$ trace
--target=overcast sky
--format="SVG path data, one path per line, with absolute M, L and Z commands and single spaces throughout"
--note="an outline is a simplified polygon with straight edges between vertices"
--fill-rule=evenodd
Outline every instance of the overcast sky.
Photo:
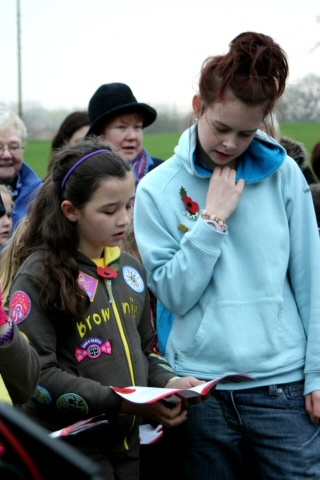
M 92 95 L 101 84 L 117 81 L 128 84 L 139 101 L 148 103 L 154 106 L 166 105 L 170 108 L 188 109 L 197 86 L 198 75 L 202 62 L 207 56 L 225 53 L 231 40 L 242 31 L 252 30 L 272 36 L 288 54 L 290 70 L 290 83 L 310 73 L 320 74 L 320 48 L 314 49 L 315 45 L 320 42 L 320 0 L 48 0 L 20 0 L 22 102 L 36 102 L 48 109 L 71 109 L 86 108 Z M 17 0 L 0 0 L 1 23 L 0 28 L 0 103 L 18 102 Z

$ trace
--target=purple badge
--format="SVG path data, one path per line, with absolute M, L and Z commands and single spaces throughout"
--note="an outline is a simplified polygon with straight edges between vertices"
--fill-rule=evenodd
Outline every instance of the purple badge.
M 98 280 L 80 271 L 79 274 L 78 279 L 78 283 L 81 288 L 86 292 L 89 297 L 91 302 L 93 302 L 95 295 L 98 283 Z

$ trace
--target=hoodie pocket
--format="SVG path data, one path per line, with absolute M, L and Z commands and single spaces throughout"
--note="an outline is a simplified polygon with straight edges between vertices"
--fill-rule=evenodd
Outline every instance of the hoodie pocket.
M 297 311 L 290 316 L 290 326 L 283 316 L 283 302 L 282 297 L 272 297 L 241 301 L 226 301 L 214 303 L 206 309 L 196 334 L 188 345 L 181 347 L 178 352 L 179 366 L 192 363 L 195 367 L 195 371 L 201 371 L 205 365 L 217 373 L 238 372 L 250 373 L 259 372 L 260 375 L 284 371 L 291 365 L 300 365 L 304 358 L 306 341 L 301 321 Z M 181 318 L 181 329 L 184 324 Z M 180 327 L 175 323 L 175 329 Z

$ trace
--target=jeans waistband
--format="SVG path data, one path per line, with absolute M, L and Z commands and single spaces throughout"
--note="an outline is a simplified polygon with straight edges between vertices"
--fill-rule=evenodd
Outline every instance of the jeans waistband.
M 234 394 L 243 393 L 252 394 L 267 393 L 272 396 L 277 394 L 277 390 L 280 389 L 284 389 L 288 387 L 291 387 L 304 385 L 304 380 L 300 380 L 300 381 L 291 382 L 291 383 L 280 384 L 276 384 L 251 388 L 241 389 L 232 390 Z M 223 389 L 219 390 L 213 390 L 213 392 L 216 392 L 223 391 Z

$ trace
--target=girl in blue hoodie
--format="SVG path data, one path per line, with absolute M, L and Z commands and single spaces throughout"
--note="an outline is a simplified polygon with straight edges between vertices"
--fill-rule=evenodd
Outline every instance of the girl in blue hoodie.
M 135 206 L 135 233 L 150 288 L 159 300 L 158 330 L 160 346 L 177 376 L 189 375 L 206 380 L 234 373 L 248 373 L 253 379 L 237 384 L 220 382 L 208 401 L 188 408 L 188 420 L 167 436 L 174 441 L 177 472 L 184 479 L 291 479 L 319 478 L 320 464 L 320 269 L 320 244 L 310 189 L 299 167 L 280 144 L 259 129 L 260 123 L 271 114 L 276 102 L 284 91 L 288 72 L 287 58 L 281 47 L 268 36 L 253 32 L 244 32 L 231 41 L 228 54 L 207 58 L 202 67 L 198 92 L 193 99 L 194 125 L 183 134 L 173 156 L 140 181 Z

